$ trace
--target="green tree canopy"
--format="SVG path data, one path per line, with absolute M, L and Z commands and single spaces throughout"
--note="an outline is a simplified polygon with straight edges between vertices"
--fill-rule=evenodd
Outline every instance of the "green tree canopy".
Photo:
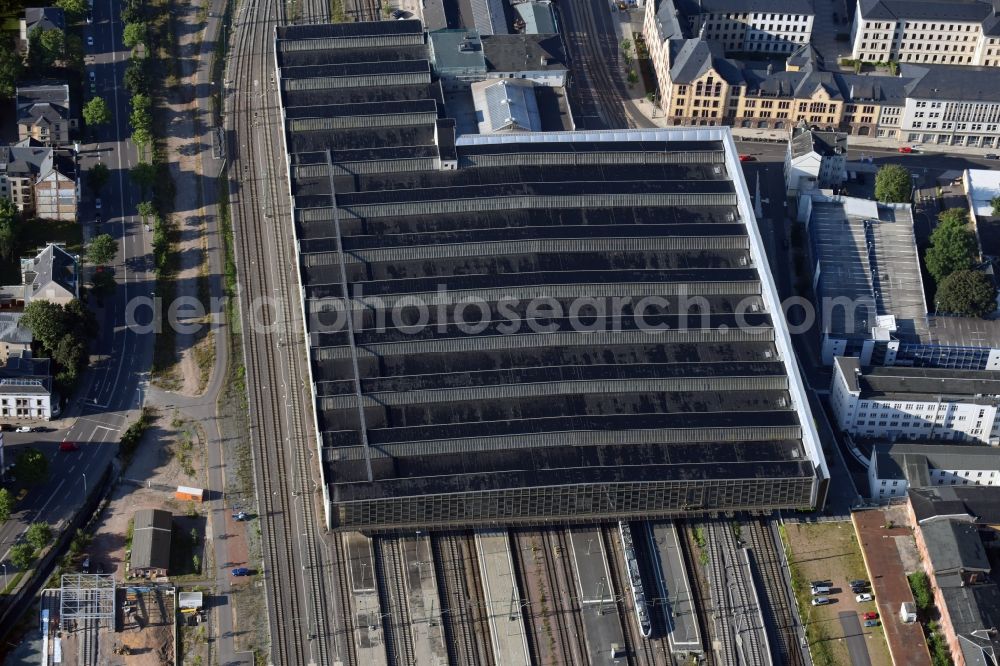
M 957 208 L 944 211 L 939 216 L 939 223 L 932 233 L 930 239 L 930 244 L 925 253 L 925 263 L 928 271 L 938 285 L 949 275 L 956 271 L 970 269 L 973 265 L 977 250 L 976 240 L 973 233 L 968 227 L 968 217 L 965 211 Z
M 98 266 L 103 266 L 108 265 L 113 262 L 118 251 L 118 245 L 114 238 L 108 234 L 100 234 L 92 239 L 87 248 L 87 261 L 93 265 Z
M 66 51 L 66 39 L 63 31 L 57 29 L 43 30 L 39 28 L 35 28 L 29 37 L 29 58 L 34 70 L 49 68 L 53 66 L 56 62 L 64 58 Z
M 131 177 L 135 183 L 141 187 L 144 191 L 152 188 L 156 181 L 156 168 L 151 164 L 147 162 L 138 162 L 130 171 Z
M 131 59 L 126 69 L 124 76 L 124 85 L 127 90 L 134 95 L 146 91 L 148 83 L 147 78 L 144 59 Z
M 908 581 L 914 596 L 915 603 L 920 610 L 925 611 L 933 604 L 933 596 L 927 575 L 922 571 L 918 571 L 908 575 Z
M 107 166 L 103 162 L 93 165 L 87 172 L 88 186 L 96 192 L 101 190 L 107 182 L 110 176 L 110 172 Z
M 21 74 L 23 68 L 23 64 L 21 59 L 10 40 L 0 40 L 0 98 L 7 99 L 11 99 L 15 96 L 16 88 L 16 84 Z
M 99 271 L 94 273 L 91 279 L 94 290 L 101 294 L 107 294 L 113 292 L 116 286 L 116 281 L 112 273 L 107 270 Z
M 144 149 L 152 144 L 153 139 L 152 134 L 147 128 L 135 128 L 131 137 L 134 144 L 138 147 Z
M 1000 196 L 995 196 L 990 201 L 992 209 L 992 215 L 1000 218 Z
M 56 0 L 54 4 L 58 7 L 62 8 L 67 16 L 68 22 L 76 22 L 82 20 L 86 15 L 89 10 L 89 4 L 87 0 Z
M 936 294 L 937 308 L 943 312 L 973 317 L 985 317 L 996 309 L 997 290 L 988 276 L 981 272 L 973 270 L 959 270 L 952 273 L 942 280 L 938 287 Z
M 15 505 L 15 499 L 14 497 L 7 488 L 0 488 L 0 523 L 5 522 L 9 519 L 13 512 Z
M 140 43 L 144 43 L 146 39 L 146 27 L 144 23 L 126 23 L 123 30 L 123 44 L 128 48 L 133 48 Z
M 17 234 L 19 223 L 19 213 L 14 203 L 6 198 L 0 198 L 0 257 L 7 259 L 13 256 L 16 246 Z
M 109 123 L 111 120 L 111 113 L 108 103 L 101 97 L 92 97 L 84 106 L 82 110 L 83 119 L 88 126 L 96 126 Z
M 156 212 L 156 208 L 152 201 L 142 201 L 137 204 L 137 211 L 144 220 L 151 217 L 155 216 Z
M 52 540 L 52 532 L 50 526 L 45 522 L 35 522 L 30 525 L 26 531 L 26 541 L 36 549 L 41 550 L 50 544 Z
M 25 308 L 22 323 L 33 333 L 33 337 L 41 344 L 45 351 L 50 352 L 67 331 L 69 322 L 62 305 L 43 299 L 37 299 L 29 302 Z
M 910 173 L 905 167 L 895 164 L 888 164 L 881 167 L 876 174 L 875 185 L 875 198 L 879 201 L 885 203 L 905 203 L 911 201 L 912 181 Z
M 35 557 L 34 549 L 29 543 L 19 543 L 10 548 L 9 556 L 12 563 L 20 570 L 27 570 L 33 564 Z
M 48 471 L 48 460 L 41 452 L 36 449 L 28 449 L 17 456 L 14 469 L 15 475 L 19 482 L 30 484 L 34 484 L 42 481 L 47 477 Z

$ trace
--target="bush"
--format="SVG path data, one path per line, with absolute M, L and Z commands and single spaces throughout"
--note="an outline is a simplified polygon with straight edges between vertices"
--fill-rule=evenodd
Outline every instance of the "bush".
M 35 449 L 29 449 L 19 454 L 16 459 L 14 469 L 15 475 L 19 482 L 29 484 L 34 484 L 42 481 L 48 476 L 48 459 L 39 451 Z
M 933 606 L 933 596 L 927 575 L 922 571 L 918 571 L 908 575 L 908 582 L 913 593 L 916 605 L 920 611 L 925 613 Z
M 27 543 L 14 544 L 10 549 L 9 557 L 14 566 L 23 571 L 29 568 L 35 562 L 35 552 L 33 547 Z

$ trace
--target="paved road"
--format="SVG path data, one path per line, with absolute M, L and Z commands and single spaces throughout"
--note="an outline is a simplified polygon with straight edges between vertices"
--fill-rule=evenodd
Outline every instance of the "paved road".
M 871 663 L 866 643 L 865 634 L 862 629 L 858 614 L 854 612 L 840 612 L 838 615 L 844 634 L 850 657 L 852 666 L 870 666 Z

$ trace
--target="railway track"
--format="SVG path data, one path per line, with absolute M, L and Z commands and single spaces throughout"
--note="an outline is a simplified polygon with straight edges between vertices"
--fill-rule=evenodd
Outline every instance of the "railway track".
M 569 643 L 579 657 L 578 661 L 568 663 L 586 663 L 588 653 L 579 596 L 574 595 L 577 589 L 576 576 L 572 564 L 572 548 L 565 528 L 556 528 L 545 533 L 548 538 L 550 546 L 546 551 L 547 557 L 562 607 L 558 619 L 566 635 L 570 638 Z
M 247 0 L 237 16 L 228 74 L 236 89 L 225 113 L 232 129 L 230 186 L 239 278 L 251 430 L 264 550 L 265 585 L 270 624 L 272 660 L 285 664 L 330 663 L 328 648 L 329 630 L 315 516 L 315 492 L 307 440 L 303 426 L 305 406 L 299 402 L 302 392 L 302 349 L 289 293 L 293 295 L 287 266 L 294 266 L 288 210 L 282 210 L 287 200 L 287 187 L 282 185 L 284 157 L 280 152 L 281 130 L 273 67 L 273 28 L 284 19 L 284 4 L 267 0 Z M 274 307 L 253 307 L 269 298 Z
M 678 521 L 676 525 L 681 553 L 690 586 L 692 599 L 691 604 L 695 610 L 701 638 L 705 666 L 716 666 L 718 661 L 712 649 L 710 635 L 714 635 L 714 629 L 708 611 L 708 596 L 705 589 L 704 580 L 695 564 L 696 559 L 696 549 L 693 543 L 686 523 Z
M 359 664 L 355 639 L 357 627 L 355 621 L 356 615 L 353 608 L 353 596 L 351 592 L 351 586 L 348 576 L 349 563 L 345 550 L 344 539 L 338 535 L 333 538 L 333 549 L 336 560 L 332 565 L 337 574 L 337 578 L 335 587 L 340 615 L 338 626 L 338 635 L 343 637 L 343 648 L 340 648 L 340 638 L 334 639 L 338 654 L 346 665 Z
M 413 639 L 410 629 L 411 620 L 407 598 L 405 566 L 400 539 L 391 538 L 378 538 L 374 540 L 374 553 L 377 585 L 380 605 L 383 610 L 383 623 L 386 645 L 386 651 L 390 664 L 396 666 L 407 666 L 416 663 Z
M 290 10 L 294 8 L 298 5 L 298 17 L 292 22 L 309 24 L 316 23 L 326 23 L 330 22 L 330 0 L 283 0 L 287 3 Z
M 783 573 L 781 561 L 777 554 L 776 548 L 780 547 L 775 541 L 769 525 L 769 519 L 751 519 L 744 523 L 743 532 L 746 536 L 752 554 L 751 561 L 753 572 L 760 583 L 759 594 L 765 621 L 772 640 L 771 644 L 775 663 L 791 666 L 805 666 L 805 661 L 798 646 L 798 637 L 796 631 L 795 611 Z
M 599 528 L 608 560 L 609 582 L 614 593 L 614 600 L 623 619 L 625 646 L 629 661 L 633 666 L 668 666 L 672 662 L 662 647 L 658 650 L 653 641 L 644 638 L 641 634 L 633 606 L 631 593 L 626 584 L 628 577 L 624 569 L 624 553 L 622 549 L 616 525 L 603 525 Z
M 346 0 L 352 7 L 346 10 L 347 17 L 354 21 L 377 21 L 384 20 L 381 10 L 381 4 L 380 0 Z
M 599 122 L 584 122 L 582 129 L 626 129 L 634 126 L 624 109 L 620 82 L 616 80 L 617 71 L 613 72 L 611 68 L 619 69 L 619 48 L 616 34 L 611 36 L 600 30 L 595 11 L 607 11 L 602 3 L 592 2 L 573 2 L 570 8 L 563 4 L 558 5 L 574 77 L 571 86 L 578 100 L 578 106 L 584 107 L 583 117 L 599 118 Z
M 435 573 L 442 605 L 442 612 L 449 662 L 466 666 L 492 666 L 493 662 L 490 638 L 484 615 L 483 596 L 479 586 L 479 572 L 474 548 L 468 534 L 446 533 L 431 535 L 431 553 L 436 564 Z

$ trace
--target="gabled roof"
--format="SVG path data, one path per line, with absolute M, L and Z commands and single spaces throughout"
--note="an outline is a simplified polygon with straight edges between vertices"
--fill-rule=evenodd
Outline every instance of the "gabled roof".
M 64 121 L 70 119 L 70 98 L 68 84 L 60 82 L 38 82 L 19 85 L 16 92 L 16 98 L 17 120 L 18 124 L 43 125 Z
M 513 80 L 501 80 L 486 87 L 484 93 L 486 104 L 485 123 L 489 132 L 505 131 L 541 131 L 541 121 L 532 83 L 527 81 Z
M 44 7 L 40 8 L 25 8 L 25 26 L 29 34 L 35 27 L 45 31 L 54 29 L 63 30 L 66 28 L 64 10 L 58 7 Z
M 32 331 L 20 323 L 24 313 L 18 312 L 0 312 L 0 342 L 11 344 L 30 344 L 33 340 L 33 336 Z
M 900 68 L 900 77 L 909 80 L 905 87 L 907 96 L 913 98 L 978 102 L 994 102 L 996 98 L 996 90 L 1000 89 L 1000 68 L 971 66 L 934 65 L 930 66 L 901 63 Z
M 815 152 L 822 157 L 827 157 L 837 155 L 846 155 L 848 140 L 847 133 L 812 130 L 803 122 L 794 128 L 790 142 L 793 157 L 798 157 Z
M 21 177 L 36 176 L 47 172 L 53 168 L 53 152 L 51 148 L 42 146 L 31 138 L 12 145 L 0 146 L 0 171 L 11 176 Z
M 668 45 L 671 67 L 671 79 L 674 83 L 687 84 L 697 80 L 710 70 L 714 69 L 717 74 L 731 84 L 742 83 L 742 76 L 739 67 L 735 62 L 724 57 L 721 44 L 698 37 L 690 39 L 671 39 Z
M 172 532 L 172 515 L 169 511 L 154 509 L 145 509 L 136 512 L 134 517 L 133 530 L 132 550 L 130 560 L 131 569 L 169 569 L 170 557 L 170 548 Z
M 862 18 L 869 20 L 934 20 L 980 22 L 993 12 L 989 3 L 976 0 L 861 0 L 860 7 Z
M 553 34 L 557 32 L 556 24 L 551 2 L 547 0 L 533 0 L 514 5 L 515 10 L 525 24 L 525 32 L 529 34 Z
M 925 524 L 921 528 L 933 572 L 943 574 L 961 572 L 988 572 L 991 567 L 976 525 L 963 520 L 940 520 Z
M 787 14 L 814 15 L 812 0 L 677 0 L 677 6 L 686 15 L 733 13 L 762 12 Z
M 909 490 L 908 496 L 916 518 L 922 524 L 930 519 L 941 516 L 961 516 L 966 515 L 983 523 L 1000 524 L 1000 487 L 992 486 L 971 486 L 934 486 Z
M 54 284 L 74 296 L 78 294 L 78 268 L 76 258 L 58 245 L 50 244 L 35 257 L 22 261 L 22 269 L 25 275 L 25 282 L 31 284 L 29 299 L 40 292 L 44 291 L 48 286 Z

